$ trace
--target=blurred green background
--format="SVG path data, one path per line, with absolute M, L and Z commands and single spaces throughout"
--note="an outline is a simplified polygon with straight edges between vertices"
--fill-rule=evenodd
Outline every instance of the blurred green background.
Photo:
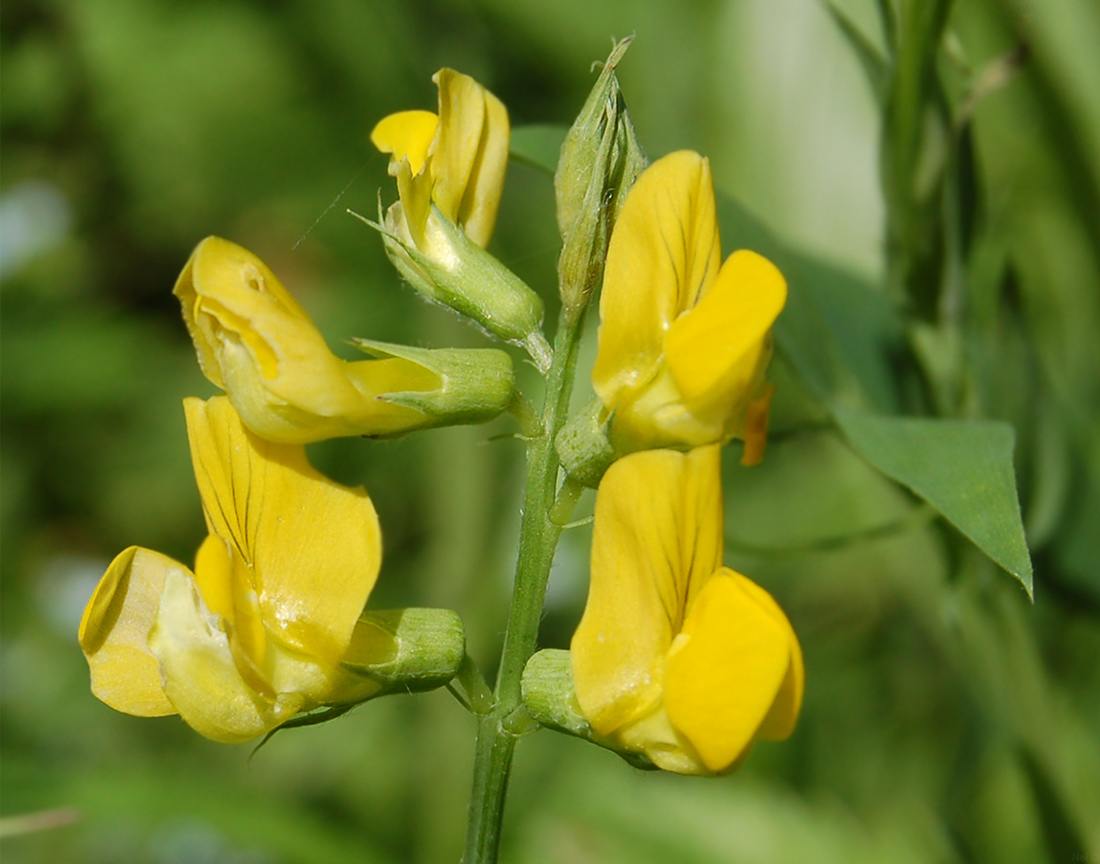
M 371 126 L 389 111 L 436 104 L 430 74 L 447 64 L 476 77 L 504 100 L 515 123 L 571 123 L 614 36 L 638 35 L 619 72 L 640 138 L 651 158 L 685 146 L 709 154 L 717 181 L 786 243 L 876 286 L 883 280 L 884 209 L 877 172 L 879 113 L 857 58 L 822 4 L 813 0 L 555 0 L 443 0 L 384 3 L 367 0 L 6 0 L 0 12 L 2 413 L 1 816 L 76 807 L 78 823 L 3 838 L 4 862 L 199 864 L 459 860 L 475 724 L 446 693 L 378 700 L 324 726 L 281 733 L 261 752 L 204 741 L 175 718 L 145 721 L 118 714 L 92 698 L 75 634 L 83 606 L 111 557 L 135 543 L 190 561 L 204 533 L 179 400 L 214 393 L 199 371 L 170 288 L 194 244 L 215 233 L 255 250 L 300 298 L 338 353 L 352 336 L 437 346 L 483 344 L 481 335 L 401 287 L 373 233 L 344 211 L 377 212 L 377 189 L 392 200 L 385 159 L 368 145 Z M 814 405 L 779 358 L 776 436 L 763 467 L 746 471 L 727 465 L 728 560 L 777 595 L 801 636 L 809 672 L 803 720 L 787 744 L 761 744 L 739 774 L 712 782 L 641 773 L 591 745 L 543 732 L 520 744 L 507 812 L 502 859 L 519 862 L 1016 862 L 1097 860 L 1100 841 L 1100 95 L 1100 8 L 1091 0 L 958 0 L 951 19 L 952 76 L 965 75 L 1024 42 L 1029 53 L 1020 73 L 975 106 L 973 132 L 980 233 L 968 266 L 972 285 L 995 286 L 975 299 L 968 345 L 983 388 L 984 415 L 1015 423 L 1021 499 L 1036 571 L 1033 607 L 1016 584 L 938 524 L 908 520 L 911 497 L 864 465 L 828 428 L 814 430 Z M 475 659 L 495 668 L 515 552 L 523 451 L 503 420 L 485 427 L 435 431 L 392 442 L 338 441 L 310 448 L 317 467 L 371 491 L 385 531 L 385 564 L 371 606 L 448 605 L 462 613 Z M 553 303 L 557 241 L 550 178 L 513 162 L 492 250 Z M 584 606 L 589 529 L 567 531 L 552 577 L 542 645 L 564 648 Z M 891 381 L 891 356 L 872 345 L 861 376 Z M 841 3 L 866 34 L 878 33 L 873 2 Z

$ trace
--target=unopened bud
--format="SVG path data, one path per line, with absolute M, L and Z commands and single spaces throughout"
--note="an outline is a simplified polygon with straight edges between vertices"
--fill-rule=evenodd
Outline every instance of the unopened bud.
M 555 446 L 566 474 L 586 487 L 596 488 L 604 473 L 614 460 L 616 454 L 609 438 L 609 419 L 599 399 L 594 399 L 564 425 L 556 437 Z
M 563 143 L 555 179 L 558 223 L 563 242 L 558 268 L 562 301 L 569 319 L 575 321 L 583 312 L 593 291 L 602 278 L 604 261 L 614 222 L 628 190 L 645 166 L 646 161 L 640 147 L 614 71 L 631 41 L 630 37 L 616 44 L 586 102 Z

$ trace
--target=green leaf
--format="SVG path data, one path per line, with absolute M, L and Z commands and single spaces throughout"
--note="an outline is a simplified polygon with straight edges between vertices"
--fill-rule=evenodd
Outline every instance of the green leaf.
M 510 145 L 510 154 L 512 158 L 553 175 L 556 170 L 562 145 L 569 130 L 566 126 L 537 124 L 518 127 L 511 130 Z
M 946 420 L 874 416 L 834 407 L 834 418 L 854 450 L 875 468 L 927 501 L 982 551 L 1021 582 L 1030 597 L 1033 593 L 1032 567 L 1023 528 L 1013 466 L 1014 430 L 1007 423 L 976 420 Z

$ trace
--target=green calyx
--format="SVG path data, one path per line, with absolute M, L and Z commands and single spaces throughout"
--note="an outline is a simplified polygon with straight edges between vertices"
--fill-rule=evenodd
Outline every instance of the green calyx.
M 575 694 L 570 652 L 559 649 L 545 649 L 534 654 L 528 661 L 523 672 L 522 689 L 524 704 L 531 717 L 544 727 L 586 740 L 615 752 L 634 767 L 646 770 L 656 770 L 654 765 L 642 755 L 620 749 L 611 741 L 596 733 L 581 712 Z
M 433 206 L 426 228 L 424 244 L 421 248 L 386 227 L 367 222 L 380 231 L 386 253 L 402 277 L 419 293 L 458 312 L 503 341 L 525 348 L 542 372 L 549 368 L 552 353 L 541 331 L 544 310 L 541 298 L 517 276 L 497 259 L 468 238 L 466 234 Z
M 555 447 L 567 475 L 577 482 L 590 488 L 596 488 L 604 473 L 617 456 L 609 438 L 610 417 L 605 415 L 605 409 L 599 399 L 593 399 L 564 425 L 555 439 Z
M 374 681 L 382 687 L 377 695 L 400 692 L 421 692 L 445 686 L 458 674 L 465 657 L 465 637 L 462 623 L 457 613 L 448 609 L 422 608 L 406 608 L 393 610 L 368 611 L 361 615 L 351 643 L 341 664 L 346 670 Z
M 387 402 L 417 410 L 433 420 L 424 427 L 482 423 L 493 419 L 508 409 L 514 395 L 514 373 L 512 359 L 506 352 L 495 349 L 428 349 L 356 338 L 352 343 L 374 358 L 399 358 L 413 362 L 437 374 L 441 386 L 432 390 L 414 390 L 386 393 L 378 398 Z

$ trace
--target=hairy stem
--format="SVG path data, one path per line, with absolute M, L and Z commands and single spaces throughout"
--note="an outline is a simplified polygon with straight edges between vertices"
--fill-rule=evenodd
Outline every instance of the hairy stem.
M 479 717 L 472 789 L 467 828 L 465 864 L 491 864 L 497 860 L 504 803 L 514 747 L 518 737 L 509 727 L 509 718 L 522 708 L 521 677 L 528 658 L 534 653 L 546 587 L 555 548 L 568 514 L 555 513 L 557 520 L 550 518 L 557 494 L 559 462 L 553 441 L 564 422 L 574 378 L 580 325 L 563 317 L 559 321 L 552 362 L 547 374 L 545 400 L 537 434 L 527 441 L 527 477 L 514 590 L 491 712 Z

